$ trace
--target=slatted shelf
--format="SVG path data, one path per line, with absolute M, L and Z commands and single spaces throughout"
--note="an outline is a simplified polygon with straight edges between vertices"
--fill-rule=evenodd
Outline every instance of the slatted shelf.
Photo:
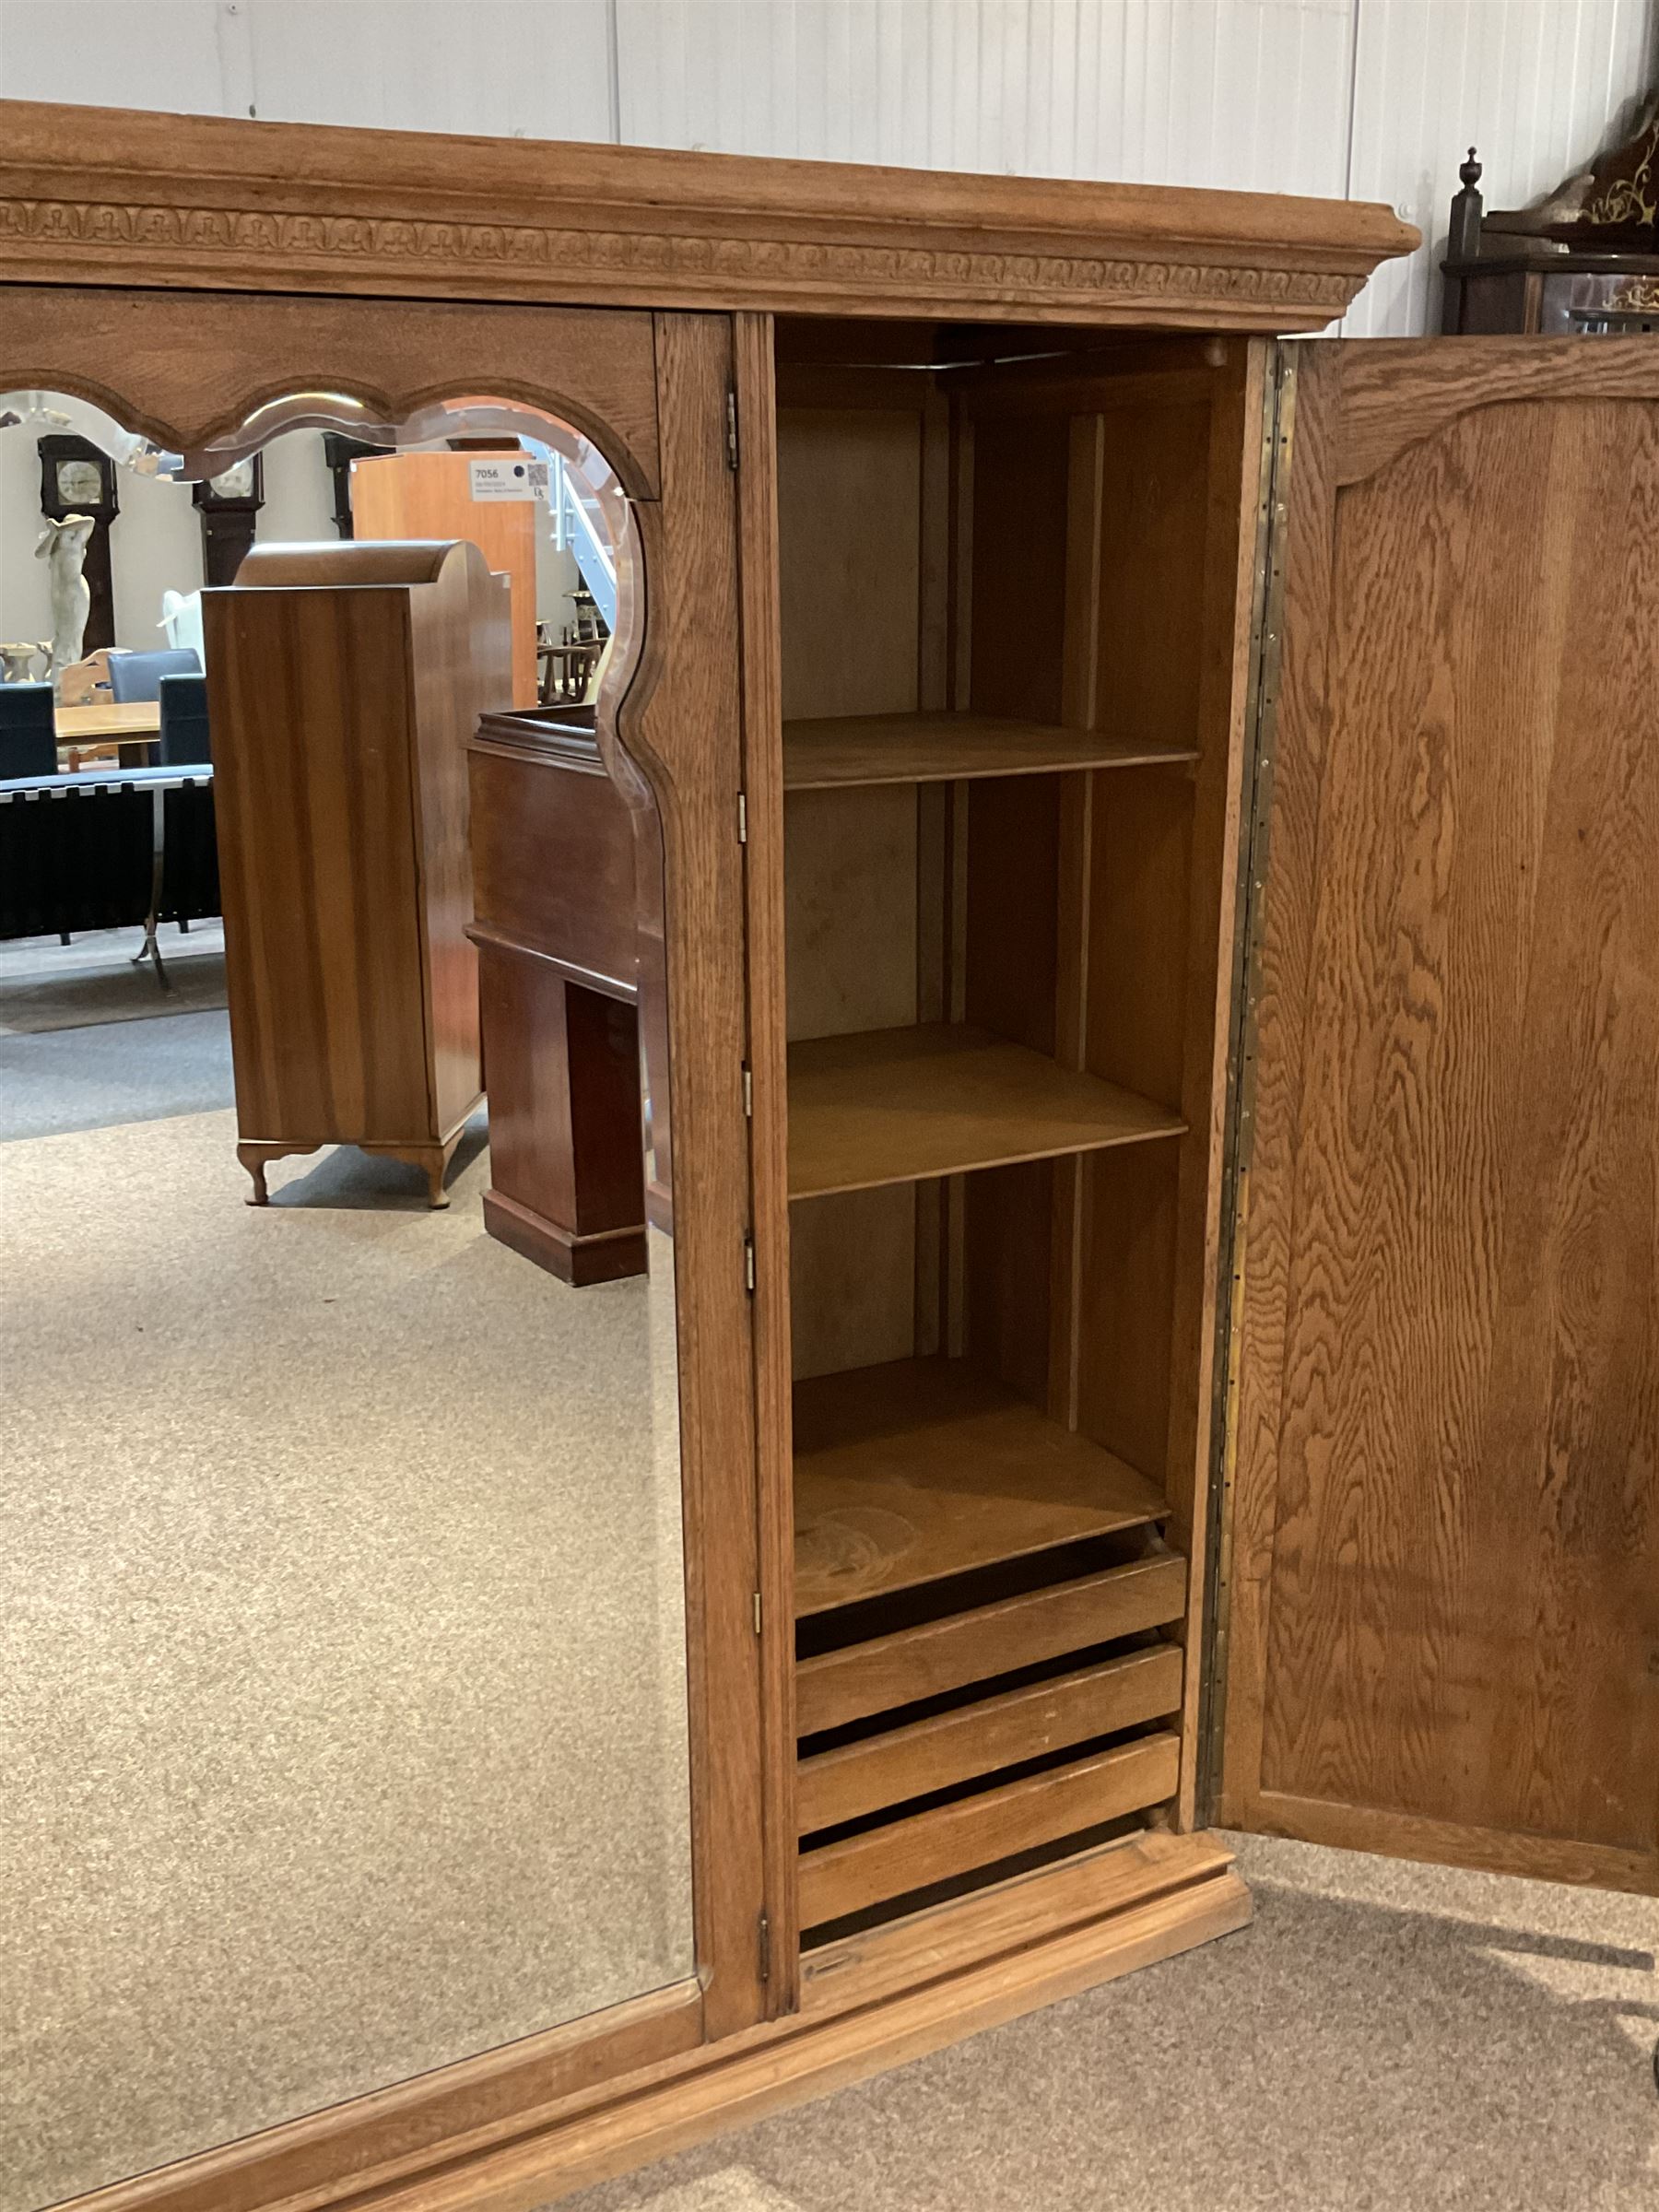
M 796 1666 L 797 1732 L 805 1736 L 1174 1621 L 1184 1611 L 1187 1568 L 1183 1558 L 1160 1548 L 1131 1563 L 1006 1598 L 803 1659 Z
M 797 1826 L 804 1836 L 1172 1712 L 1182 1702 L 1184 1655 L 1174 1643 L 1158 1643 L 802 1759 L 797 1771 Z
M 804 1853 L 800 1861 L 800 1909 L 803 1927 L 816 1926 L 1166 1801 L 1179 1786 L 1179 1736 L 1161 1732 Z

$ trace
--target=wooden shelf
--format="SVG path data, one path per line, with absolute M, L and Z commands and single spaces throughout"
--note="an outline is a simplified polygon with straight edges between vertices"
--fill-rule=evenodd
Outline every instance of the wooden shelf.
M 785 790 L 818 790 L 842 786 L 936 782 L 1103 768 L 1178 764 L 1196 759 L 1196 750 L 984 715 L 936 712 L 799 720 L 786 723 L 782 733 Z
M 1070 1673 L 997 1694 L 802 1759 L 797 1764 L 797 1832 L 803 1837 L 1040 1757 L 1174 1713 L 1181 1707 L 1184 1677 L 1184 1653 L 1175 1642 L 1160 1642 L 1092 1664 Z
M 1174 1622 L 1186 1610 L 1187 1562 L 1178 1554 L 1152 1545 L 1145 1556 L 1125 1565 L 1015 1595 L 799 1661 L 796 1669 L 797 1735 L 805 1737 L 977 1683 Z
M 1179 1786 L 1180 1737 L 1172 1732 L 1162 1732 L 805 1853 L 800 1860 L 800 1916 L 803 1926 L 811 1927 L 1134 1812 L 1144 1811 L 1172 1797 Z
M 1085 1538 L 1157 1522 L 1168 1510 L 1160 1488 L 1115 1454 L 1048 1419 L 1034 1406 L 959 1360 L 932 1357 L 806 1380 L 794 1389 L 795 1610 L 801 1617 Z
M 1177 1114 L 1116 1085 L 1061 1068 L 1050 1059 L 968 1025 L 929 1024 L 796 1042 L 789 1051 L 789 1194 L 797 1198 L 942 1176 L 982 1168 L 1178 1135 L 1186 1126 Z

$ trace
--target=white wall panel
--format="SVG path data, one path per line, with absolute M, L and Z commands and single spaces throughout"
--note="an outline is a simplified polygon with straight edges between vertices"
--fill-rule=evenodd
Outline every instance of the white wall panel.
M 1428 244 L 1420 254 L 1381 270 L 1346 323 L 1356 335 L 1439 328 L 1441 261 L 1459 164 L 1471 143 L 1478 147 L 1485 171 L 1481 186 L 1488 206 L 1521 206 L 1587 163 L 1608 136 L 1611 121 L 1638 95 L 1651 70 L 1654 9 L 1645 0 L 1359 0 L 1351 194 L 1389 201 L 1423 229 Z
M 1435 270 L 1462 149 L 1479 144 L 1491 204 L 1519 205 L 1592 155 L 1652 68 L 1656 0 L 0 0 L 0 94 L 393 127 L 581 138 L 939 168 L 1187 183 L 1385 199 L 1423 227 L 1431 243 L 1410 263 L 1383 271 L 1348 323 L 1359 333 L 1430 328 L 1438 314 Z
M 604 0 L 243 0 L 239 14 L 247 26 L 253 101 L 261 119 L 494 135 L 608 140 L 615 135 L 610 83 L 610 23 Z

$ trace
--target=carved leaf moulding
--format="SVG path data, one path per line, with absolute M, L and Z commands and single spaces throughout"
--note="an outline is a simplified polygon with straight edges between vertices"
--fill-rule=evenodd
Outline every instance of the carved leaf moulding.
M 843 283 L 976 296 L 1006 292 L 1071 296 L 1081 303 L 1130 297 L 1198 302 L 1211 300 L 1338 314 L 1363 283 L 1363 274 L 1166 260 L 1041 254 L 759 238 L 571 229 L 272 210 L 0 198 L 0 240 L 28 244 L 230 257 L 274 256 L 351 264 L 359 270 L 552 275 L 568 272 L 792 287 Z

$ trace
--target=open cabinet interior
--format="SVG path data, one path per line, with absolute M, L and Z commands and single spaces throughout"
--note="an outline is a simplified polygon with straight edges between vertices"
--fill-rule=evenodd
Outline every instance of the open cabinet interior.
M 1259 364 L 1247 341 L 1156 340 L 949 364 L 935 344 L 839 364 L 822 324 L 804 362 L 780 324 L 778 396 L 801 1926 L 808 1943 L 1135 1829 L 1192 1821 L 1196 1630 L 1214 1280 L 1218 1108 L 1230 973 L 1234 783 L 1254 532 Z

